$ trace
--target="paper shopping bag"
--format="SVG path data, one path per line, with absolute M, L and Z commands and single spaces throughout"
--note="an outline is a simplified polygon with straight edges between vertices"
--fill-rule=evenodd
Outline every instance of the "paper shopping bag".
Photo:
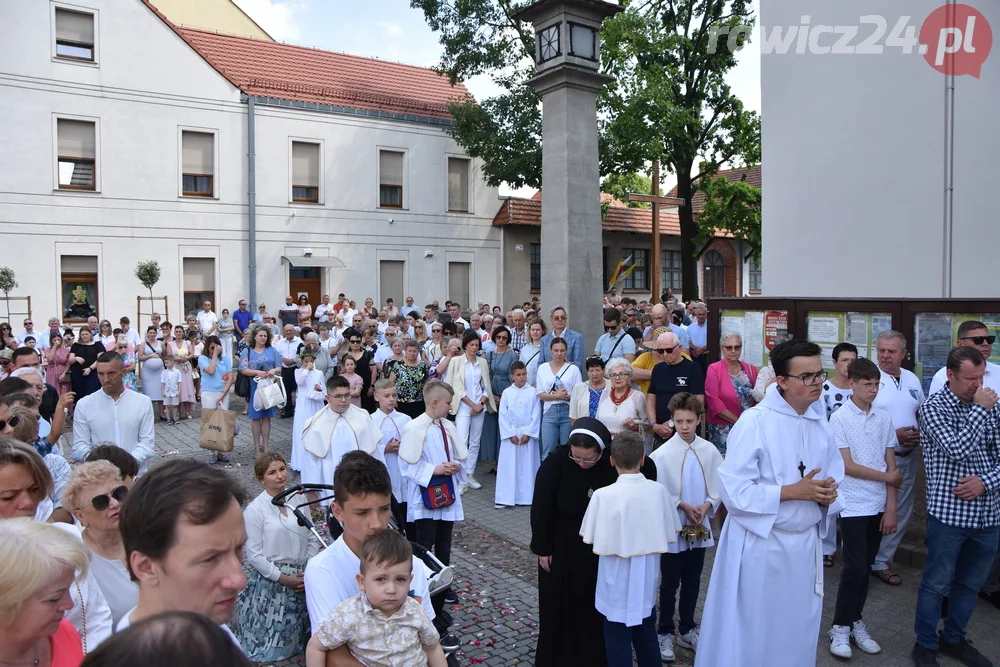
M 203 409 L 199 444 L 200 448 L 220 452 L 233 452 L 236 420 L 236 413 L 221 409 Z

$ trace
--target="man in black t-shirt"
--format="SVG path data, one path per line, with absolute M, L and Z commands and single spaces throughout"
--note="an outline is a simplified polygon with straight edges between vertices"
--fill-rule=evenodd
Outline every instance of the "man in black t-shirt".
M 666 423 L 670 420 L 669 402 L 675 394 L 685 392 L 695 395 L 704 404 L 704 374 L 698 364 L 682 356 L 681 344 L 676 334 L 671 331 L 658 336 L 655 342 L 655 350 L 665 359 L 653 368 L 646 399 L 648 417 L 653 425 L 653 431 L 657 441 L 661 442 L 673 436 L 673 429 Z

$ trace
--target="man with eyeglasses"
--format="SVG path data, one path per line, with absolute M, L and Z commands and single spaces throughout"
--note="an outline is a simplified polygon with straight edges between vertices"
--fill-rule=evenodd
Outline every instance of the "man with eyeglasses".
M 33 322 L 29 317 L 23 321 L 24 330 L 20 333 L 16 337 L 19 344 L 24 345 L 26 337 L 31 336 L 36 340 L 36 348 L 43 349 L 48 347 L 48 336 L 40 334 L 33 329 Z
M 621 328 L 621 312 L 615 308 L 606 308 L 603 315 L 605 333 L 599 338 L 595 347 L 594 356 L 599 356 L 606 363 L 613 358 L 625 358 L 630 364 L 635 360 L 636 352 L 635 343 L 632 337 Z
M 566 309 L 561 306 L 556 306 L 550 313 L 551 328 L 549 333 L 542 337 L 542 348 L 539 353 L 540 364 L 552 361 L 550 350 L 552 338 L 559 337 L 564 339 L 567 345 L 566 360 L 576 365 L 582 374 L 586 373 L 582 334 L 568 328 L 568 315 Z
M 836 490 L 845 473 L 844 461 L 828 424 L 820 401 L 825 374 L 817 344 L 793 339 L 777 345 L 769 356 L 777 378 L 761 403 L 744 412 L 728 436 L 727 456 L 719 469 L 721 498 L 730 510 L 717 546 L 713 572 L 707 594 L 695 665 L 761 665 L 815 666 L 823 603 L 823 570 L 817 547 L 825 529 L 827 515 L 838 513 L 844 505 Z
M 254 317 L 252 313 L 247 308 L 247 302 L 241 299 L 238 304 L 238 309 L 232 313 L 232 317 L 234 324 L 235 332 L 238 340 L 242 338 Z
M 914 454 L 920 445 L 917 412 L 924 399 L 923 389 L 918 376 L 900 366 L 907 355 L 907 344 L 905 336 L 898 331 L 887 330 L 880 333 L 876 340 L 877 361 L 882 375 L 881 388 L 872 405 L 889 412 L 896 434 L 898 444 L 895 450 L 896 465 L 904 480 L 897 493 L 897 531 L 882 538 L 880 548 L 872 569 L 873 575 L 887 585 L 897 586 L 903 583 L 899 574 L 890 569 L 896 550 L 907 528 L 914 505 L 914 491 L 919 464 Z
M 655 350 L 664 360 L 656 364 L 652 370 L 648 392 L 646 396 L 647 415 L 652 424 L 653 440 L 647 444 L 647 450 L 655 449 L 658 445 L 672 437 L 674 432 L 669 423 L 670 417 L 669 402 L 677 393 L 690 393 L 704 403 L 704 375 L 698 365 L 689 359 L 683 357 L 680 341 L 675 333 L 669 331 L 658 336 Z

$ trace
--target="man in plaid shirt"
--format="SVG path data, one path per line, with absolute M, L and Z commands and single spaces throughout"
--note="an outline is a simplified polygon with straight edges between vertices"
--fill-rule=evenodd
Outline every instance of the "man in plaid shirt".
M 975 649 L 964 635 L 980 590 L 996 555 L 1000 528 L 1000 412 L 997 393 L 982 385 L 986 369 L 984 356 L 973 346 L 952 349 L 947 361 L 948 385 L 922 404 L 918 414 L 927 483 L 927 560 L 918 594 L 915 623 L 917 640 L 911 655 L 917 667 L 938 665 L 936 653 L 940 652 L 972 667 L 989 667 L 993 664 Z M 939 638 L 936 630 L 944 594 L 949 594 L 949 609 Z

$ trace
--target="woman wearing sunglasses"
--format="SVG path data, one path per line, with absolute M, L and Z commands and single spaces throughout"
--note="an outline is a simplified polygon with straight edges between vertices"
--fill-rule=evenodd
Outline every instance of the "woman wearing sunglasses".
M 723 359 L 708 365 L 705 382 L 705 393 L 707 417 L 707 439 L 712 442 L 724 457 L 726 453 L 726 445 L 729 433 L 743 411 L 747 410 L 758 402 L 751 396 L 758 374 L 756 367 L 740 360 L 742 349 L 742 336 L 736 332 L 724 332 L 719 340 Z
M 102 460 L 86 463 L 76 466 L 62 495 L 63 506 L 71 510 L 75 518 L 83 529 L 83 541 L 89 551 L 92 572 L 110 608 L 115 626 L 123 615 L 135 607 L 138 601 L 138 585 L 131 580 L 125 560 L 125 550 L 119 528 L 119 518 L 120 506 L 127 496 L 128 488 L 123 482 L 119 471 L 111 462 Z

